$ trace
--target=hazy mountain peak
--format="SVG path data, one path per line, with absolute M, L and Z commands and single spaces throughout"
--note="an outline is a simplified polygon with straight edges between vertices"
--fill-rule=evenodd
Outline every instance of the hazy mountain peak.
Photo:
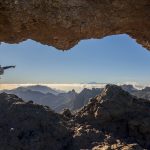
M 123 84 L 125 85 L 121 85 L 121 88 L 126 91 L 129 92 L 133 92 L 138 90 L 132 85 L 130 84 Z
M 18 88 L 11 90 L 14 91 L 18 91 L 16 92 L 20 91 L 24 92 L 22 91 L 29 91 L 27 90 L 40 92 L 44 94 L 50 93 L 56 95 L 57 95 L 62 92 L 62 91 L 54 89 L 51 88 L 46 86 L 40 85 L 35 85 L 31 86 L 26 86 L 18 87 Z

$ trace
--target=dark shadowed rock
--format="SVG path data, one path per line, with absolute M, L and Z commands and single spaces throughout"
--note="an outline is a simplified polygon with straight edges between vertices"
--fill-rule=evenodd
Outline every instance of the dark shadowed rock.
M 30 103 L 24 102 L 20 99 L 17 97 L 13 95 L 8 95 L 4 93 L 0 95 L 0 149 L 3 150 L 54 150 L 65 149 L 65 148 L 71 140 L 71 135 L 68 129 L 63 125 L 63 121 L 60 116 L 60 115 L 55 113 L 52 111 L 47 107 L 43 107 L 42 105 L 38 105 Z
M 64 111 L 62 113 L 63 116 L 69 119 L 73 117 L 73 116 L 70 110 L 68 109 L 64 109 Z

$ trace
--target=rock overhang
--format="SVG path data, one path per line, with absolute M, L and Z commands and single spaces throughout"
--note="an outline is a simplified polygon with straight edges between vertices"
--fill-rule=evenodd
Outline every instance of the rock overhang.
M 112 35 L 123 34 L 127 34 L 133 38 L 139 43 L 143 45 L 145 48 L 150 49 L 150 34 L 149 30 L 150 26 L 150 0 L 126 0 L 122 1 L 116 0 L 94 0 L 90 1 L 86 0 L 49 0 L 45 1 L 41 0 L 28 0 L 24 1 L 20 0 L 6 0 L 0 2 L 0 41 L 8 43 L 18 43 L 25 40 L 30 39 L 34 40 L 43 44 L 50 45 L 62 50 L 66 50 L 71 48 L 75 45 L 81 40 L 85 39 L 98 38 L 102 38 L 106 36 Z

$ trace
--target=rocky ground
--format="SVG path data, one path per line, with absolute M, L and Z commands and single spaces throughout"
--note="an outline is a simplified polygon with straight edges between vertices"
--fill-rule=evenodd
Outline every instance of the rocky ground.
M 21 99 L 14 95 L 9 95 L 4 93 L 0 94 L 0 150 L 77 150 L 81 149 L 98 150 L 109 150 L 114 149 L 119 150 L 137 150 L 150 149 L 150 101 L 142 99 L 138 99 L 135 97 L 124 91 L 120 87 L 113 85 L 108 85 L 101 94 L 91 99 L 90 102 L 75 114 L 71 114 L 70 110 L 65 110 L 62 114 L 58 114 L 54 112 L 49 108 L 41 105 L 34 104 L 31 102 L 25 102 Z

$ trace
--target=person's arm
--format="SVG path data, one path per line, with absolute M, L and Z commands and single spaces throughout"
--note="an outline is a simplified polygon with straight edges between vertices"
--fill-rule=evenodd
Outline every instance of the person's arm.
M 2 68 L 5 69 L 3 70 L 11 68 L 15 68 L 15 66 L 7 66 Z

